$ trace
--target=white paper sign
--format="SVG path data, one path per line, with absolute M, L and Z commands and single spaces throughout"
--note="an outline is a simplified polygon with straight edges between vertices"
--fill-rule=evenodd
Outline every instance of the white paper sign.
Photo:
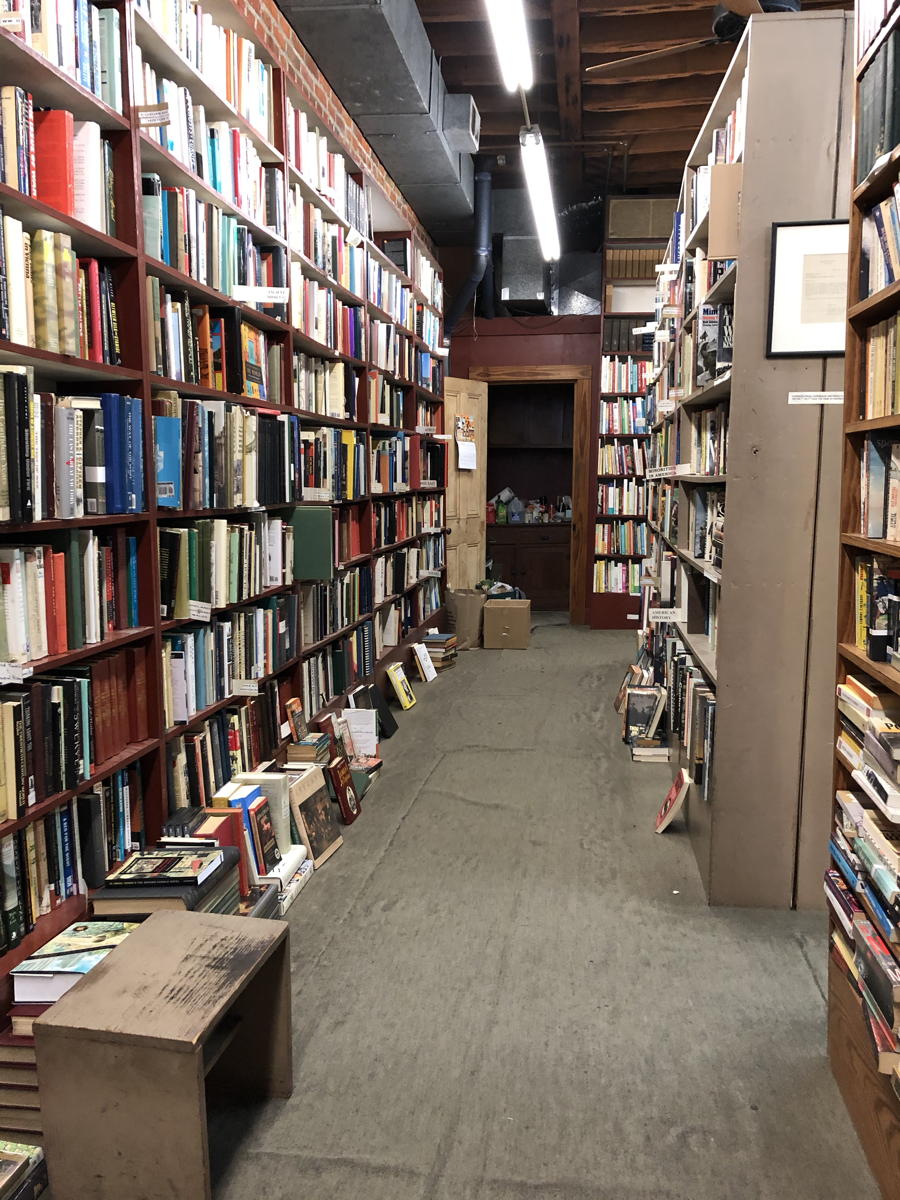
M 189 602 L 189 619 L 203 622 L 209 622 L 211 618 L 211 606 L 209 603 L 193 600 Z
M 837 391 L 826 392 L 788 392 L 788 405 L 810 405 L 825 404 L 842 405 L 844 401 L 844 393 Z
M 241 285 L 237 284 L 233 286 L 232 295 L 233 299 L 248 303 L 288 303 L 290 293 L 288 287 L 261 286 Z
M 171 120 L 170 108 L 167 104 L 159 105 L 137 106 L 139 126 L 144 128 L 165 126 L 169 124 Z
M 457 439 L 458 457 L 458 469 L 463 470 L 475 470 L 477 467 L 477 455 L 475 442 Z
M 5 661 L 0 663 L 0 684 L 19 683 L 33 675 L 33 668 L 29 665 L 13 662 Z
M 675 471 L 675 467 L 667 465 L 667 466 L 646 469 L 645 476 L 646 480 L 653 480 L 665 478 L 674 475 Z
M 676 608 L 650 608 L 648 616 L 650 621 L 655 623 L 674 622 L 684 621 L 684 618 L 681 610 Z
M 233 694 L 239 696 L 255 696 L 259 694 L 259 683 L 257 680 L 237 679 L 233 681 Z

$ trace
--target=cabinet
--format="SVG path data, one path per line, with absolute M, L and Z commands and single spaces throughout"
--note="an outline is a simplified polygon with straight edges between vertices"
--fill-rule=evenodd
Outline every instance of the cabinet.
M 531 601 L 533 610 L 567 611 L 569 603 L 569 586 L 571 523 L 548 525 L 487 525 L 487 556 L 493 563 L 492 576 L 521 589 Z

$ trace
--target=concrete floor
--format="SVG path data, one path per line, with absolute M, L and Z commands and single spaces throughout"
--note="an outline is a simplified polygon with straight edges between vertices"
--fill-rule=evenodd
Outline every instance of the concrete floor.
M 877 1194 L 826 1064 L 823 991 L 827 953 L 824 917 L 707 909 L 684 829 L 654 836 L 651 820 L 670 780 L 667 767 L 631 764 L 610 703 L 630 656 L 634 635 L 580 631 L 544 623 L 527 652 L 468 652 L 448 675 L 416 689 L 419 701 L 384 748 L 384 773 L 337 854 L 316 875 L 291 912 L 296 1086 L 292 1100 L 212 1117 L 217 1200 L 472 1200 L 867 1200 Z

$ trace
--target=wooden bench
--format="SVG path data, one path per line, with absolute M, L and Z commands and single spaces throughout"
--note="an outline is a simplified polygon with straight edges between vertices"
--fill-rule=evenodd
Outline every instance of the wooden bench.
M 53 1200 L 211 1200 L 205 1085 L 241 1097 L 288 1097 L 292 1091 L 292 1050 L 287 926 L 282 922 L 164 910 L 153 915 L 34 1024 L 46 1153 Z

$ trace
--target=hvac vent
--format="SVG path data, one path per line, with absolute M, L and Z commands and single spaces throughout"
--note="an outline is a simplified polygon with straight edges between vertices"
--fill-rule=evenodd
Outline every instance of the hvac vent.
M 608 201 L 608 238 L 651 238 L 668 239 L 672 231 L 672 222 L 676 198 L 611 197 Z
M 442 130 L 447 143 L 452 150 L 462 153 L 476 153 L 479 149 L 481 118 L 473 97 L 468 94 L 447 94 L 444 99 Z

